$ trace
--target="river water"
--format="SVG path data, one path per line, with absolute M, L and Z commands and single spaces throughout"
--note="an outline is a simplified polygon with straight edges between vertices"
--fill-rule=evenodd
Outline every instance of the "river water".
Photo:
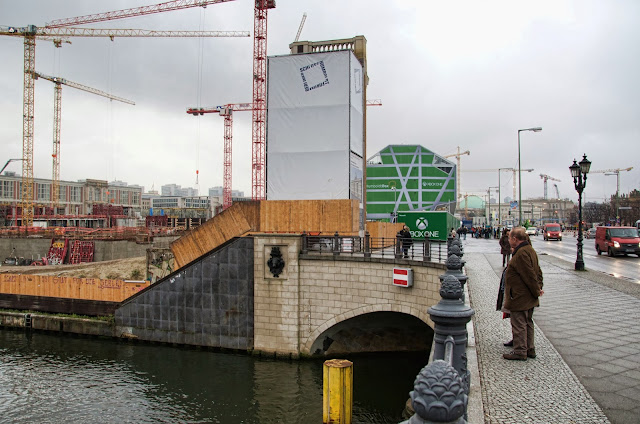
M 246 423 L 322 423 L 322 360 L 283 361 L 254 357 L 247 355 L 161 345 L 143 344 L 0 328 L 0 423 L 221 423 L 225 424 Z M 353 423 L 400 423 L 403 408 L 416 375 L 427 362 L 427 354 L 367 356 L 348 358 L 354 362 L 354 394 Z

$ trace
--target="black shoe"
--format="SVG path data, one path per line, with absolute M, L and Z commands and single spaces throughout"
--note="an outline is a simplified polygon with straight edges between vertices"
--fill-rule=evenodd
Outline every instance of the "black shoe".
M 527 357 L 530 358 L 536 358 L 537 354 L 536 356 L 535 348 L 534 348 L 527 350 Z
M 504 343 L 503 345 L 506 347 L 512 347 L 513 345 L 513 340 L 511 340 L 509 341 Z

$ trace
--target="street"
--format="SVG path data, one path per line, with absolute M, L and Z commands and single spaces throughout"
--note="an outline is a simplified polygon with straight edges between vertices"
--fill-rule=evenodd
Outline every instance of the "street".
M 599 271 L 618 278 L 640 284 L 640 258 L 635 255 L 609 257 L 605 254 L 598 256 L 595 250 L 595 243 L 594 239 L 583 239 L 583 258 L 586 270 Z M 531 236 L 532 244 L 535 250 L 541 255 L 547 254 L 574 263 L 577 255 L 577 238 L 574 238 L 573 232 L 564 232 L 562 241 L 545 241 L 541 235 L 535 236 Z M 482 252 L 487 253 L 487 246 L 490 245 L 494 247 L 496 253 L 500 253 L 498 239 L 472 239 L 467 236 L 467 240 L 463 240 L 463 244 L 466 250 L 470 252 Z

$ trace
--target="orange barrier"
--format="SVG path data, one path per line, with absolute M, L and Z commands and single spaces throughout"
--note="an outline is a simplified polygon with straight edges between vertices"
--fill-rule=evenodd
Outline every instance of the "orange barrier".
M 135 294 L 139 291 L 149 286 L 151 282 L 129 282 L 122 280 L 87 278 L 46 276 L 22 274 L 0 274 L 0 293 L 11 294 L 91 300 L 102 301 L 120 302 Z

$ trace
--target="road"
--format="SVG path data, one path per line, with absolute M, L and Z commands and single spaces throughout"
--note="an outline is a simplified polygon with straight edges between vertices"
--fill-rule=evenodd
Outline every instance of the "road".
M 605 254 L 598 256 L 595 250 L 594 239 L 585 239 L 583 242 L 583 258 L 586 270 L 599 271 L 624 280 L 640 284 L 640 258 L 635 255 L 609 257 Z M 557 257 L 570 262 L 575 262 L 577 254 L 577 238 L 574 237 L 572 232 L 564 232 L 562 241 L 545 241 L 541 235 L 530 237 L 534 248 L 540 254 L 545 254 Z M 499 253 L 498 239 L 473 239 L 467 238 L 465 245 L 466 250 L 467 246 L 475 251 L 483 245 L 486 250 L 487 244 L 495 245 L 496 251 Z
M 640 258 L 635 255 L 609 257 L 605 254 L 597 255 L 595 248 L 595 243 L 594 239 L 585 239 L 583 242 L 583 258 L 586 269 L 603 272 L 617 278 L 621 278 L 635 283 L 640 284 Z M 564 232 L 562 241 L 546 241 L 540 236 L 535 236 L 531 237 L 533 245 L 536 250 L 539 254 L 548 254 L 571 262 L 575 262 L 577 254 L 577 238 L 574 237 L 572 232 Z

